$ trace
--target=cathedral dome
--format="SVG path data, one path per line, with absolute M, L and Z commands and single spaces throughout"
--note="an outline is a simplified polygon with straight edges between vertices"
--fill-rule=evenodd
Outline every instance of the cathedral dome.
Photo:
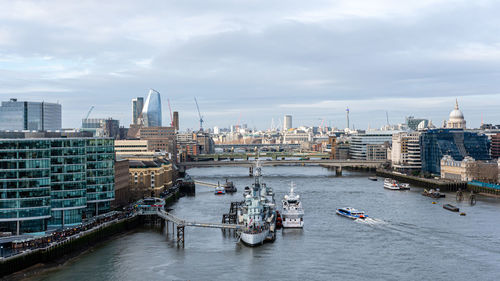
M 463 120 L 464 118 L 463 113 L 459 110 L 458 103 L 457 101 L 454 110 L 451 111 L 449 117 L 450 120 Z
M 450 113 L 448 122 L 445 125 L 446 128 L 461 129 L 465 129 L 466 127 L 466 122 L 463 115 L 458 106 L 458 100 L 456 100 L 455 108 Z

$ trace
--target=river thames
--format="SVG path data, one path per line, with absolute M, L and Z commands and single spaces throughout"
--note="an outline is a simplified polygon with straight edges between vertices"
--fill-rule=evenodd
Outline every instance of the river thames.
M 465 202 L 456 204 L 454 193 L 447 193 L 447 198 L 433 199 L 420 195 L 423 189 L 414 187 L 409 191 L 391 191 L 383 189 L 383 178 L 376 182 L 366 179 L 371 174 L 345 171 L 341 177 L 336 177 L 335 172 L 319 167 L 263 167 L 264 182 L 274 188 L 279 206 L 292 181 L 296 184 L 296 191 L 301 195 L 305 214 L 305 229 L 288 229 L 278 232 L 276 241 L 252 249 L 239 243 L 236 237 L 222 233 L 219 229 L 186 228 L 185 248 L 178 248 L 172 234 L 168 236 L 158 230 L 141 228 L 98 246 L 63 265 L 32 277 L 31 280 L 274 280 L 280 279 L 293 280 L 498 280 L 500 273 L 500 200 L 482 197 L 474 207 Z M 172 212 L 186 220 L 220 222 L 222 214 L 228 212 L 231 201 L 242 201 L 242 190 L 253 182 L 247 168 L 226 167 L 192 169 L 188 171 L 194 179 L 214 183 L 228 179 L 234 181 L 239 191 L 234 195 L 215 196 L 211 188 L 197 185 L 195 196 L 182 198 L 172 206 Z M 335 208 L 350 206 L 365 211 L 371 218 L 363 223 L 335 215 Z M 455 204 L 468 215 L 464 216 L 443 209 L 445 203 Z

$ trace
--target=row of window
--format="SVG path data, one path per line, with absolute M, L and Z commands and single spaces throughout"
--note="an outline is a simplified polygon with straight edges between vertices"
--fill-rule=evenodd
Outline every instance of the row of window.
M 37 198 L 33 198 L 22 200 L 1 200 L 0 198 L 0 209 L 24 208 L 43 207 L 50 206 L 50 196 L 48 197 Z
M 10 189 L 6 191 L 1 191 L 0 194 L 0 199 L 21 199 L 19 200 L 28 199 L 34 197 L 39 197 L 50 196 L 50 188 L 46 187 L 48 188 L 39 189 L 35 189 L 25 190 L 25 191 L 21 189 L 14 190 Z
M 45 207 L 29 209 L 0 209 L 0 219 L 11 218 L 24 218 L 33 217 L 50 216 L 50 206 Z

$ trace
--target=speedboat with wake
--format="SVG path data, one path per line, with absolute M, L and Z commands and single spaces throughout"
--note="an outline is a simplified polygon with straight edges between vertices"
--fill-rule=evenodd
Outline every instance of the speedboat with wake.
M 340 208 L 336 210 L 336 213 L 339 215 L 352 219 L 364 219 L 368 217 L 364 212 L 350 207 L 346 207 L 344 208 Z
M 218 185 L 215 189 L 214 194 L 217 195 L 224 195 L 226 192 L 225 187 L 220 185 L 219 183 Z

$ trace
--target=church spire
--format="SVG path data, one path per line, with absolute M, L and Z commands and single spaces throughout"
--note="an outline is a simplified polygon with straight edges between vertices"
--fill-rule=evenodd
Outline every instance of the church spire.
M 459 110 L 458 101 L 457 97 L 456 99 L 455 110 Z

